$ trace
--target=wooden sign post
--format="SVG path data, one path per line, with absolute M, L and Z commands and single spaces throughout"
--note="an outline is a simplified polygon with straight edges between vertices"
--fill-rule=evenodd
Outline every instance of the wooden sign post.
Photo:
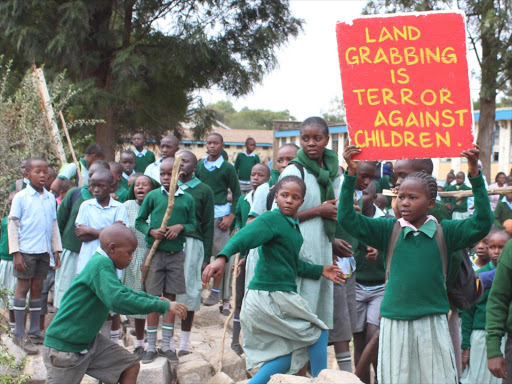
M 362 152 L 357 156 L 357 160 L 387 160 L 407 158 L 458 157 L 462 151 L 473 147 L 473 119 L 467 59 L 465 15 L 461 12 L 425 12 L 418 13 L 363 17 L 355 19 L 351 23 L 339 22 L 336 27 L 343 94 L 350 142 L 362 148 Z

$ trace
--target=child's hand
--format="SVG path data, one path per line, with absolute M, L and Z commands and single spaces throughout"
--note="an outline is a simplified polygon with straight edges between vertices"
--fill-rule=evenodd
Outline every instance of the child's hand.
M 347 145 L 343 153 L 343 156 L 346 162 L 347 162 L 348 168 L 347 170 L 349 175 L 354 176 L 356 175 L 357 171 L 357 163 L 356 161 L 352 159 L 354 155 L 361 153 L 361 149 L 358 146 L 354 145 Z
M 479 173 L 478 166 L 478 161 L 480 152 L 480 148 L 476 145 L 474 147 L 468 150 L 462 152 L 462 156 L 467 158 L 468 162 L 468 173 L 473 177 L 477 177 Z
M 328 266 L 324 266 L 322 275 L 323 277 L 332 281 L 339 284 L 340 283 L 345 282 L 344 278 L 345 276 L 341 269 L 337 266 L 333 265 L 326 265 Z
M 226 258 L 224 257 L 219 257 L 212 263 L 207 266 L 203 272 L 202 277 L 202 279 L 203 285 L 207 285 L 212 277 L 217 278 L 217 277 L 221 277 L 224 272 L 224 270 L 226 262 Z
M 159 228 L 157 229 L 150 229 L 149 234 L 152 237 L 158 240 L 163 240 L 166 236 L 166 230 Z
M 221 221 L 218 225 L 218 226 L 220 229 L 225 231 L 230 229 L 231 226 L 234 219 L 234 215 L 232 213 L 228 215 L 223 217 Z
M 20 252 L 15 252 L 13 255 L 13 260 L 15 269 L 19 271 L 24 272 L 26 271 L 26 264 Z
M 110 195 L 111 198 L 117 201 L 119 198 L 113 191 Z
M 462 351 L 462 356 L 461 360 L 462 364 L 462 368 L 465 369 L 469 364 L 470 354 L 470 350 L 469 348 Z
M 337 221 L 337 208 L 336 203 L 338 202 L 338 198 L 330 200 L 327 200 L 317 207 L 318 211 L 318 215 L 323 218 L 330 220 Z
M 238 277 L 240 275 L 242 268 L 245 268 L 246 260 L 245 256 L 244 258 L 240 259 L 238 265 L 237 276 L 235 277 Z
M 89 235 L 89 228 L 90 227 L 83 225 L 80 224 L 76 226 L 75 231 L 76 236 L 80 238 L 81 236 L 85 236 Z
M 201 274 L 203 273 L 206 268 L 209 264 L 209 263 L 205 261 L 202 263 L 201 270 Z
M 507 376 L 506 363 L 502 355 L 497 357 L 488 359 L 488 368 L 495 377 L 500 378 L 507 379 Z
M 175 302 L 169 302 L 169 312 L 170 312 L 178 316 L 182 320 L 184 320 L 187 316 L 188 307 L 183 304 Z
M 180 224 L 178 224 L 171 226 L 167 227 L 166 233 L 165 234 L 165 238 L 172 240 L 176 239 L 179 235 L 184 229 L 184 226 Z
M 55 252 L 54 254 L 53 252 L 54 263 L 55 261 L 55 267 L 54 265 L 53 270 L 57 270 L 60 266 L 61 262 L 60 258 L 60 254 L 59 252 Z
M 377 260 L 378 254 L 378 250 L 374 248 L 367 246 L 367 252 L 366 259 L 373 262 Z
M 332 244 L 333 254 L 339 257 L 345 258 L 349 257 L 353 257 L 353 254 L 352 247 L 349 243 L 344 240 L 340 239 L 335 239 Z

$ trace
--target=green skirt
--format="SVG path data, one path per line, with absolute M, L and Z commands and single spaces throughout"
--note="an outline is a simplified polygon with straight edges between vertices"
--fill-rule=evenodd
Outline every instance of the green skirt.
M 202 286 L 201 277 L 201 268 L 204 258 L 204 243 L 196 238 L 186 237 L 186 241 L 184 246 L 184 250 L 186 257 L 184 266 L 186 286 L 186 294 L 177 295 L 176 300 L 178 302 L 186 305 L 190 311 L 199 311 L 200 307 Z

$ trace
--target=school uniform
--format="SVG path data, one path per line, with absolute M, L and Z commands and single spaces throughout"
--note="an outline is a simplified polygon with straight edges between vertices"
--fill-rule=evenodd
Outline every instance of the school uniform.
M 269 186 L 271 187 L 275 185 L 276 184 L 278 180 L 280 175 L 278 170 L 276 169 L 271 169 L 270 172 Z M 269 166 L 270 168 L 270 163 Z
M 13 310 L 13 297 L 17 282 L 17 279 L 14 275 L 13 255 L 9 254 L 8 239 L 8 232 L 7 228 L 8 222 L 8 216 L 5 216 L 1 222 L 0 227 L 1 227 L 0 232 L 0 287 L 7 291 L 7 301 L 0 300 L 3 307 Z
M 442 262 L 434 235 L 437 229 L 434 218 L 430 215 L 421 228 L 415 228 L 405 220 L 400 219 L 401 233 L 396 244 L 385 292 L 380 311 L 382 316 L 379 343 L 378 378 L 379 383 L 430 382 L 457 383 L 457 374 L 455 360 L 446 317 L 450 307 L 446 291 Z M 477 242 L 487 235 L 492 225 L 492 215 L 483 179 L 481 174 L 474 178 L 470 177 L 475 198 L 475 213 L 471 218 L 464 220 L 443 220 L 441 224 L 447 248 L 448 262 L 447 271 L 459 267 L 450 256 L 454 252 Z M 356 176 L 345 175 L 338 215 L 341 226 L 350 234 L 366 244 L 377 249 L 387 249 L 396 218 L 384 218 L 372 219 L 356 214 L 352 204 Z
M 12 183 L 9 189 L 9 193 L 15 191 L 19 191 L 26 188 L 26 186 L 30 184 L 30 181 L 26 178 L 22 178 L 24 179 L 19 179 Z
M 122 173 L 122 177 L 120 181 L 119 180 L 119 185 L 121 188 L 125 188 L 127 191 L 129 188 L 128 181 L 130 177 L 136 174 L 135 170 L 134 169 L 130 175 L 128 175 L 124 172 Z
M 465 369 L 460 380 L 461 384 L 485 383 L 494 384 L 500 384 L 502 380 L 493 376 L 487 366 L 487 353 L 485 341 L 486 334 L 485 329 L 486 306 L 489 294 L 489 290 L 485 290 L 480 300 L 469 309 L 461 312 L 462 328 L 462 350 L 470 349 L 470 358 L 468 367 Z M 478 274 L 496 269 L 494 264 L 490 262 L 477 271 Z M 503 353 L 506 337 L 503 337 L 501 352 Z
M 144 175 L 148 176 L 155 180 L 159 182 L 160 180 L 160 169 L 163 158 L 161 158 L 148 165 L 144 171 Z
M 261 251 L 255 274 L 248 287 L 241 313 L 241 320 L 247 369 L 251 370 L 261 367 L 264 363 L 292 353 L 292 360 L 289 373 L 295 373 L 303 367 L 308 360 L 307 347 L 314 344 L 327 327 L 312 311 L 305 300 L 297 292 L 296 276 L 311 279 L 320 279 L 323 271 L 323 265 L 316 265 L 303 261 L 299 256 L 303 240 L 298 221 L 284 215 L 278 208 L 264 213 L 255 220 L 235 234 L 219 254 L 229 258 L 234 254 L 258 247 Z
M 113 262 L 100 247 L 66 293 L 61 306 L 46 333 L 43 352 L 43 358 L 47 371 L 47 383 L 80 383 L 84 375 L 87 374 L 105 383 L 117 383 L 122 372 L 132 366 L 138 364 L 138 357 L 98 333 L 111 310 L 117 313 L 129 315 L 142 313 L 143 314 L 157 312 L 164 315 L 168 312 L 169 304 L 141 291 L 136 292 L 120 283 Z
M 238 201 L 235 216 L 234 229 L 239 230 L 245 227 L 250 212 L 251 206 L 254 200 L 255 191 L 252 191 L 242 196 Z M 240 254 L 240 258 L 246 258 L 245 267 L 239 270 L 239 274 L 236 278 L 236 290 L 235 305 L 237 308 L 241 308 L 245 291 L 250 280 L 246 279 L 249 257 L 250 252 L 256 252 L 256 262 L 258 258 L 257 249 L 252 249 L 245 253 Z M 250 273 L 250 278 L 252 278 L 256 263 L 249 265 Z M 250 259 L 254 261 L 254 257 Z
M 88 187 L 82 187 L 80 188 L 73 188 L 68 191 L 57 211 L 57 220 L 62 240 L 63 251 L 60 258 L 61 262 L 60 267 L 56 270 L 55 279 L 55 285 L 54 306 L 59 309 L 63 295 L 69 288 L 77 273 L 77 266 L 79 254 L 82 243 L 75 233 L 75 223 L 80 207 L 83 202 L 94 198 L 92 194 L 89 192 Z
M 137 173 L 144 173 L 147 168 L 150 164 L 154 163 L 156 159 L 155 154 L 151 151 L 145 148 L 141 151 L 140 152 L 135 148 L 134 147 L 133 151 L 136 157 L 135 165 L 134 170 Z M 159 182 L 159 177 L 155 180 Z
M 246 193 L 252 190 L 252 187 L 250 181 L 251 172 L 254 165 L 260 163 L 259 156 L 253 152 L 249 154 L 245 151 L 238 154 L 235 163 L 235 167 L 239 180 L 241 191 Z
M 453 209 L 452 218 L 457 220 L 461 220 L 466 218 L 471 215 L 468 209 L 468 198 L 465 198 L 459 201 L 455 198 L 449 198 L 449 201 L 452 205 Z M 462 185 L 450 185 L 445 188 L 445 191 L 455 191 L 472 190 L 469 186 L 463 183 Z
M 121 203 L 123 203 L 126 201 L 128 193 L 128 188 L 126 188 L 120 184 L 119 184 L 118 188 L 115 192 L 115 194 L 118 198 L 117 201 Z
M 185 259 L 184 269 L 186 284 L 186 293 L 177 295 L 176 300 L 186 305 L 190 311 L 199 311 L 200 307 L 202 287 L 201 274 L 202 263 L 205 261 L 209 262 L 213 242 L 214 224 L 213 190 L 208 186 L 195 177 L 185 183 L 178 181 L 179 188 L 194 198 L 195 205 L 196 230 L 185 235 L 184 251 L 186 256 Z
M 75 223 L 77 225 L 84 225 L 99 230 L 111 225 L 117 221 L 121 221 L 129 228 L 129 222 L 126 210 L 122 203 L 110 198 L 108 205 L 104 207 L 100 205 L 96 199 L 85 200 L 81 205 Z M 100 245 L 99 238 L 92 241 L 82 243 L 79 254 L 76 273 L 77 275 L 81 273 Z M 118 271 L 119 277 L 123 275 Z
M 185 233 L 191 233 L 196 230 L 195 207 L 194 199 L 189 194 L 185 194 L 181 189 L 176 189 L 174 207 L 171 217 L 167 223 L 167 227 L 178 224 L 183 225 L 184 229 L 174 240 L 163 239 L 159 244 L 151 262 L 145 282 L 145 292 L 154 295 L 160 295 L 165 292 L 171 294 L 186 294 L 185 274 L 184 270 L 185 256 L 184 250 Z M 168 192 L 163 186 L 159 189 L 155 189 L 147 194 L 142 204 L 135 222 L 135 227 L 146 236 L 147 248 L 151 248 L 155 240 L 149 233 L 151 229 L 159 229 L 161 225 L 168 203 Z M 146 222 L 151 215 L 150 223 Z
M 64 165 L 59 172 L 57 178 L 65 180 L 74 180 L 78 185 L 77 174 L 77 168 L 74 162 Z M 83 186 L 88 186 L 89 172 L 87 164 L 83 158 L 80 158 L 79 161 L 80 172 L 82 177 Z
M 501 229 L 506 229 L 503 225 L 503 223 L 507 220 L 512 219 L 512 203 L 506 200 L 498 203 L 494 212 L 494 224 L 496 228 Z

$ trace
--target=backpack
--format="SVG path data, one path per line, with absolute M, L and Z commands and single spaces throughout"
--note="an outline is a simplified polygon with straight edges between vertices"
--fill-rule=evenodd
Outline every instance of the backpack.
M 468 256 L 466 250 L 463 250 L 462 260 L 454 286 L 446 291 L 451 304 L 461 310 L 467 310 L 480 299 L 483 293 L 483 285 L 479 276 L 475 274 Z M 442 227 L 439 223 L 436 223 L 435 239 L 440 252 L 443 268 L 444 281 L 446 285 L 448 259 L 447 250 Z M 394 250 L 402 229 L 399 222 L 396 221 L 388 244 L 386 266 L 386 282 L 389 278 L 389 274 Z
M 271 211 L 272 207 L 275 197 L 275 190 L 274 186 L 272 186 L 267 196 L 267 200 L 266 205 L 267 211 Z M 305 180 L 305 175 L 304 166 L 301 164 L 292 161 L 288 165 L 292 164 L 296 166 L 296 167 L 300 172 L 302 180 Z

